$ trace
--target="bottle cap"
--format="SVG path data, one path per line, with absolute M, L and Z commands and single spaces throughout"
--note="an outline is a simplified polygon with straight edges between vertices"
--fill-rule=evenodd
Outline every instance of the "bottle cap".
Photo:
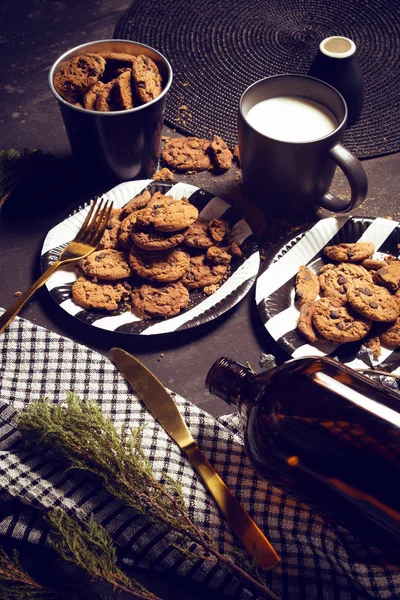
M 347 58 L 353 55 L 356 51 L 356 46 L 354 42 L 350 39 L 345 37 L 339 36 L 333 36 L 325 39 L 321 42 L 319 48 L 321 52 L 325 55 L 329 57 L 340 59 Z

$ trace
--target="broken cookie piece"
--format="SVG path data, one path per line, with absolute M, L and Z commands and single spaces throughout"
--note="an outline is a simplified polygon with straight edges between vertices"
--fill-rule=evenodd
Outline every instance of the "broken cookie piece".
M 211 165 L 209 153 L 210 142 L 204 139 L 193 137 L 185 138 L 171 138 L 166 144 L 162 152 L 162 158 L 168 166 L 179 171 L 201 171 L 209 169 Z
M 173 181 L 174 179 L 174 173 L 167 168 L 162 168 L 156 172 L 152 177 L 153 180 L 158 181 Z
M 135 89 L 140 100 L 145 103 L 149 102 L 158 96 L 159 96 L 162 90 L 162 80 L 161 75 L 157 66 L 148 56 L 142 54 L 137 56 L 133 64 L 132 71 L 132 76 Z
M 227 145 L 222 138 L 218 136 L 215 136 L 210 145 L 210 152 L 214 165 L 217 170 L 224 171 L 228 170 L 232 165 L 232 160 L 233 156 Z

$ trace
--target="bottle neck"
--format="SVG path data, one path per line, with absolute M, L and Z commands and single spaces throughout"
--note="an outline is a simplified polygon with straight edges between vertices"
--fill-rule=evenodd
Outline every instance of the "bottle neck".
M 213 364 L 207 375 L 206 382 L 206 386 L 211 394 L 215 395 L 222 399 L 228 404 L 238 406 L 243 402 L 244 398 L 254 401 L 253 394 L 249 393 L 249 387 L 253 388 L 254 376 L 249 369 L 240 363 L 226 357 L 222 357 Z

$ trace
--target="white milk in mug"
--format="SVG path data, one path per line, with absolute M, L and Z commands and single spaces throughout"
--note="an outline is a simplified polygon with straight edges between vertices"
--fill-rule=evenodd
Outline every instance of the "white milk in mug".
M 261 134 L 280 141 L 296 143 L 313 141 L 322 138 L 331 133 L 337 128 L 338 124 L 334 115 L 327 107 L 320 103 L 304 97 L 290 96 L 279 96 L 260 101 L 251 107 L 246 116 L 247 122 Z

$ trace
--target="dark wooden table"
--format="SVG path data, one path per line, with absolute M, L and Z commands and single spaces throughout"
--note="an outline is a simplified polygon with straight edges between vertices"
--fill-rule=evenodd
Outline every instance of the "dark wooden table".
M 59 55 L 71 47 L 88 41 L 111 38 L 116 21 L 130 3 L 125 0 L 51 2 L 43 0 L 4 0 L 0 8 L 1 72 L 1 95 L 0 114 L 1 148 L 19 150 L 37 148 L 52 155 L 54 162 L 50 173 L 37 176 L 24 192 L 9 200 L 0 213 L 0 306 L 6 307 L 13 302 L 15 291 L 26 289 L 38 276 L 40 248 L 47 231 L 70 213 L 70 209 L 106 189 L 98 189 L 75 176 L 71 163 L 70 150 L 57 104 L 48 87 L 47 80 L 49 67 Z M 224 354 L 243 362 L 248 361 L 257 370 L 262 353 L 275 353 L 281 361 L 286 357 L 267 336 L 255 307 L 253 289 L 242 302 L 219 318 L 198 328 L 152 339 L 140 337 L 111 334 L 88 327 L 63 312 L 55 303 L 46 290 L 42 288 L 20 315 L 104 354 L 113 346 L 118 345 L 133 353 L 149 367 L 165 384 L 214 416 L 229 412 L 229 407 L 209 395 L 204 386 L 206 374 L 213 361 Z M 400 153 L 363 162 L 370 182 L 368 198 L 355 214 L 400 219 Z M 248 202 L 241 193 L 237 169 L 233 168 L 224 175 L 216 176 L 208 172 L 195 175 L 177 175 L 176 180 L 187 181 L 237 203 L 247 210 Z M 267 252 L 290 230 L 291 224 L 254 218 L 255 213 L 250 211 L 257 233 L 264 231 L 263 242 Z M 166 598 L 193 598 L 212 597 L 209 591 L 188 588 L 160 576 L 159 593 Z M 349 194 L 344 177 L 338 172 L 333 183 L 334 191 L 343 195 Z M 177 135 L 165 127 L 165 135 Z

